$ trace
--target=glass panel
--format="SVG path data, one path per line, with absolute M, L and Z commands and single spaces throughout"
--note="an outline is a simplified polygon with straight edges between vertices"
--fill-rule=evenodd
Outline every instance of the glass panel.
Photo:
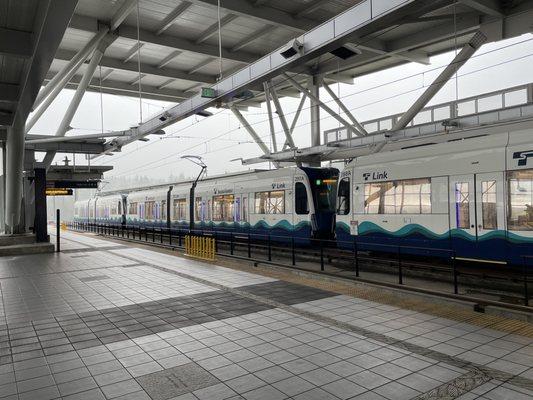
M 462 102 L 458 103 L 457 110 L 459 116 L 474 114 L 476 111 L 476 107 L 475 102 L 476 101 L 472 100 L 470 101 Z
M 414 121 L 413 124 L 415 125 L 427 123 L 431 122 L 431 110 L 424 110 L 426 111 L 422 111 L 415 116 L 413 120 Z
M 196 197 L 195 200 L 195 220 L 198 221 L 203 221 L 204 219 L 204 209 L 202 199 L 202 197 Z
M 219 195 L 213 197 L 213 221 L 233 221 L 234 201 L 234 195 Z
M 495 95 L 478 99 L 478 112 L 482 112 L 490 110 L 498 109 L 503 107 L 502 100 L 502 94 L 497 94 L 499 95 Z
M 436 108 L 433 111 L 433 119 L 434 121 L 438 121 L 448 119 L 451 117 L 450 112 L 450 106 L 446 106 L 442 107 Z
M 339 184 L 338 195 L 338 205 L 337 214 L 342 215 L 347 215 L 350 210 L 350 193 L 351 191 L 350 178 L 346 177 L 341 180 Z
M 466 229 L 470 229 L 470 210 L 469 187 L 469 182 L 457 182 L 455 185 L 455 192 L 456 214 L 456 224 L 457 228 Z
M 305 185 L 301 182 L 297 182 L 295 185 L 295 212 L 300 215 L 309 213 L 309 207 L 307 195 L 307 191 Z
M 372 123 L 368 123 L 364 124 L 364 127 L 366 131 L 370 133 L 372 132 L 376 132 L 378 129 L 378 122 L 370 122 Z
M 509 107 L 513 106 L 527 103 L 527 90 L 525 89 L 522 89 L 514 91 L 505 93 L 505 107 Z
M 166 220 L 167 218 L 167 204 L 166 200 L 162 200 L 161 205 L 161 218 L 162 220 Z
M 370 214 L 427 214 L 431 213 L 431 178 L 418 179 L 383 182 L 365 184 L 365 213 Z
M 186 218 L 186 199 L 174 199 L 173 202 L 173 221 L 178 221 L 187 219 Z
M 485 181 L 481 183 L 482 187 L 482 221 L 483 229 L 497 229 L 497 219 L 496 196 L 496 181 Z
M 324 211 L 328 211 L 335 212 L 337 190 L 338 176 L 316 179 L 313 181 L 311 181 L 311 188 L 313 195 L 315 199 L 315 206 L 316 212 Z
M 285 214 L 285 191 L 270 191 L 268 192 L 259 192 L 255 193 L 255 200 L 256 204 L 255 211 L 258 214 Z
M 529 231 L 533 230 L 533 170 L 523 170 L 521 171 L 513 171 L 508 173 L 508 194 L 509 198 L 508 221 L 508 230 L 514 230 Z
M 379 121 L 379 129 L 382 130 L 390 130 L 392 127 L 392 119 L 388 118 L 390 119 L 387 119 Z

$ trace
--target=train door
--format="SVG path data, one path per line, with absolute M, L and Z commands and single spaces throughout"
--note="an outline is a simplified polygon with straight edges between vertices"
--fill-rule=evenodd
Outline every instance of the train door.
M 477 250 L 479 258 L 497 261 L 506 259 L 507 247 L 505 233 L 506 229 L 505 224 L 504 191 L 504 179 L 503 172 L 495 172 L 491 173 L 475 174 L 476 192 L 475 200 L 476 204 L 477 244 Z
M 466 258 L 473 258 L 477 255 L 475 250 L 477 239 L 477 235 L 475 201 L 475 178 L 473 174 L 465 175 L 451 176 L 449 183 L 450 224 L 451 232 L 451 243 L 457 257 Z
M 456 257 L 476 260 L 490 260 L 495 261 L 504 260 L 506 256 L 505 223 L 505 215 L 503 201 L 503 172 L 489 173 L 454 176 L 450 177 L 450 219 L 452 248 L 456 251 Z

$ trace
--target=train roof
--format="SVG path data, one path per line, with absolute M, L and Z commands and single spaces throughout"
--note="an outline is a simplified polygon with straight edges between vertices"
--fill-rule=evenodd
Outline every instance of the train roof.
M 127 194 L 131 192 L 145 191 L 154 190 L 163 190 L 171 186 L 184 185 L 182 184 L 192 183 L 195 179 L 187 179 L 182 181 L 170 182 L 162 184 L 146 186 L 115 190 L 111 191 L 101 192 L 100 191 L 99 196 L 108 196 L 122 194 Z M 256 173 L 260 173 L 269 172 L 275 170 L 257 169 L 253 169 L 251 170 L 243 171 L 231 173 L 221 174 L 211 176 L 199 179 L 202 182 L 216 180 L 218 179 L 242 176 Z

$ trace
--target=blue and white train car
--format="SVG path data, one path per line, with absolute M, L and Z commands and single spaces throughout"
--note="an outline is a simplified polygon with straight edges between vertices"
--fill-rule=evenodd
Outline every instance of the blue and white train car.
M 401 251 L 417 253 L 415 247 L 434 248 L 436 257 L 443 254 L 438 248 L 453 251 L 458 259 L 516 264 L 521 263 L 524 255 L 533 254 L 533 157 L 532 130 L 526 130 L 457 140 L 359 157 L 348 164 L 339 176 L 336 231 L 339 245 L 352 247 L 356 240 L 360 249 L 398 251 L 393 247 L 389 248 L 383 245 L 409 246 Z
M 125 218 L 126 224 L 133 225 L 167 226 L 167 197 L 168 187 L 166 188 L 157 188 L 149 190 L 134 191 L 128 194 L 126 212 Z

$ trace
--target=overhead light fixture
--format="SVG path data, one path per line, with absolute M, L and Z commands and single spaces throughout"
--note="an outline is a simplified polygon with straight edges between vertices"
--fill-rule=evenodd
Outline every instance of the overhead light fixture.
M 350 46 L 344 45 L 334 50 L 330 51 L 330 55 L 331 54 L 341 59 L 345 60 L 350 58 L 356 55 L 358 55 L 362 54 L 361 50 L 352 47 Z
M 164 135 L 167 133 L 163 130 L 158 130 L 153 132 L 149 133 L 152 135 Z
M 249 90 L 245 90 L 234 95 L 233 98 L 235 98 L 241 100 L 247 100 L 253 98 L 254 96 L 253 92 Z
M 283 58 L 288 59 L 296 55 L 297 54 L 302 54 L 303 50 L 303 44 L 296 39 L 291 40 L 287 45 L 280 53 Z

